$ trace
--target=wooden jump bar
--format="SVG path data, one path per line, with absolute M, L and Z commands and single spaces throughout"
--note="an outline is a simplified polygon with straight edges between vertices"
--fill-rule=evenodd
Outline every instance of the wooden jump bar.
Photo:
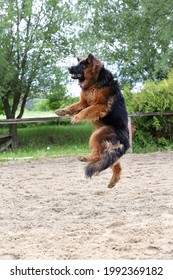
M 12 124 L 27 123 L 45 122 L 48 121 L 56 121 L 64 119 L 69 119 L 70 117 L 65 116 L 63 117 L 47 117 L 33 118 L 29 118 L 13 119 L 0 119 L 0 124 Z
M 130 117 L 134 117 L 138 116 L 136 117 L 141 116 L 169 116 L 173 115 L 173 112 L 162 112 L 164 113 L 158 112 L 153 112 L 147 113 L 140 112 L 136 113 L 129 113 L 128 116 Z
M 70 119 L 70 117 L 66 116 L 62 116 L 60 117 L 57 116 L 53 117 L 49 117 L 31 118 L 13 119 L 0 119 L 0 125 L 3 124 L 10 124 L 27 123 L 45 122 L 47 121 L 56 121 L 64 119 Z M 130 117 L 147 116 L 169 116 L 173 115 L 173 112 L 169 112 L 159 113 L 161 112 L 142 113 L 138 112 L 140 113 L 131 113 L 127 115 Z

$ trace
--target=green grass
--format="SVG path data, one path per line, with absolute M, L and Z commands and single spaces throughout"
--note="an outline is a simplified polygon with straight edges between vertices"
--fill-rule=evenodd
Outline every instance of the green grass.
M 44 156 L 67 156 L 71 155 L 84 154 L 89 152 L 89 148 L 88 144 L 89 138 L 93 130 L 92 126 L 88 124 L 82 124 L 73 126 L 68 124 L 66 125 L 52 125 L 39 124 L 35 125 L 29 125 L 25 127 L 18 127 L 18 135 L 19 145 L 17 149 L 13 151 L 5 151 L 0 153 L 0 160 L 15 158 L 26 157 L 31 157 L 36 158 Z M 6 133 L 6 129 L 3 129 L 3 133 Z
M 57 115 L 52 111 L 47 111 L 43 112 L 37 111 L 31 111 L 25 110 L 24 114 L 22 118 L 26 118 L 41 117 L 54 117 Z
M 93 126 L 87 123 L 83 123 L 76 125 L 70 125 L 70 121 L 64 121 L 59 123 L 57 122 L 44 123 L 30 124 L 22 124 L 18 125 L 18 136 L 19 144 L 18 148 L 12 151 L 8 150 L 0 152 L 0 161 L 11 159 L 27 157 L 37 158 L 45 156 L 65 156 L 89 153 L 90 149 L 88 143 L 91 134 L 93 130 Z M 142 131 L 137 131 L 133 138 L 133 152 L 138 153 L 143 153 L 159 151 L 168 151 L 173 150 L 173 142 L 163 139 L 159 139 L 152 137 L 148 134 L 146 134 Z M 0 126 L 0 134 L 8 134 L 8 129 L 4 126 Z
M 42 117 L 54 117 L 57 115 L 52 111 L 44 111 L 46 112 L 40 111 L 31 111 L 25 110 L 25 111 L 22 118 L 27 118 Z M 0 119 L 4 119 L 7 117 L 4 115 L 0 115 Z M 17 116 L 17 113 L 16 114 Z

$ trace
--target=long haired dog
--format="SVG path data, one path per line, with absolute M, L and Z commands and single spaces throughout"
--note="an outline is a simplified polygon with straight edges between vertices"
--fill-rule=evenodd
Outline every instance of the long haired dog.
M 64 109 L 60 109 L 55 112 L 58 116 L 63 116 L 68 115 L 73 116 L 71 123 L 77 123 L 83 120 L 88 120 L 92 122 L 96 129 L 92 135 L 91 135 L 89 143 L 91 148 L 91 154 L 84 156 L 78 156 L 79 160 L 83 161 L 88 163 L 85 170 L 86 176 L 90 178 L 95 174 L 97 174 L 109 167 L 112 167 L 113 174 L 108 186 L 110 188 L 114 187 L 117 182 L 119 181 L 122 170 L 119 159 L 125 153 L 129 147 L 128 117 L 124 99 L 118 85 L 118 82 L 114 78 L 112 74 L 109 70 L 105 69 L 103 64 L 90 53 L 86 59 L 78 58 L 78 64 L 68 69 L 73 79 L 78 79 L 81 88 L 80 101 Z

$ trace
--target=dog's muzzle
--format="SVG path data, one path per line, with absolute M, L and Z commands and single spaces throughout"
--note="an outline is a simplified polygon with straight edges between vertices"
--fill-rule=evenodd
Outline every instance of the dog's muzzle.
M 69 73 L 71 74 L 71 78 L 76 79 L 81 79 L 85 76 L 84 75 L 83 73 L 80 73 L 80 71 L 77 71 L 81 69 L 75 69 L 77 68 L 73 66 L 69 68 L 68 69 Z

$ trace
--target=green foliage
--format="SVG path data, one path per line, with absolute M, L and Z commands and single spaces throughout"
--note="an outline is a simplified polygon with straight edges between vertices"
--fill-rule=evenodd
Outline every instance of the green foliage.
M 173 15 L 172 11 L 173 5 L 173 0 L 137 0 L 133 1 L 129 0 L 116 1 L 104 0 L 93 1 L 83 0 L 84 1 L 78 0 L 77 5 L 77 11 L 83 19 L 83 31 L 80 31 L 78 49 L 81 45 L 81 52 L 86 54 L 89 48 L 103 59 L 117 65 L 119 76 L 127 83 L 131 83 L 135 81 L 150 79 L 153 80 L 160 80 L 166 77 L 169 70 L 173 65 L 172 57 L 173 55 L 172 41 L 173 35 L 173 27 L 172 29 Z
M 72 10 L 68 1 L 39 0 L 39 4 L 31 0 L 24 1 L 18 0 L 14 1 L 8 0 L 2 0 L 0 3 L 1 14 L 0 19 L 0 91 L 1 104 L 3 105 L 3 110 L 7 118 L 22 118 L 27 100 L 37 97 L 42 97 L 48 92 L 52 92 L 59 84 L 59 77 L 58 73 L 57 60 L 61 59 L 69 54 L 71 50 L 74 37 L 74 33 L 70 27 L 74 19 Z M 64 91 L 60 94 L 64 95 Z
M 142 128 L 138 126 L 137 125 L 137 130 L 134 136 L 133 137 L 133 152 L 140 153 L 154 152 L 158 150 L 159 148 L 156 140 L 149 132 L 142 130 Z
M 53 110 L 55 110 L 59 108 L 60 106 L 60 98 L 59 100 L 58 95 L 55 91 L 54 93 L 51 93 L 48 100 L 47 101 L 48 109 Z
M 25 107 L 25 111 L 24 114 L 28 109 L 28 111 L 32 111 L 33 110 L 36 103 L 40 102 L 41 99 L 39 98 L 33 98 L 29 100 L 28 100 Z
M 78 100 L 79 102 L 79 98 L 77 97 L 73 97 L 69 95 L 67 96 L 61 101 L 60 106 L 62 108 L 64 108 L 72 104 L 77 102 Z
M 47 99 L 43 99 L 38 102 L 34 104 L 33 111 L 37 111 L 42 112 L 49 111 L 48 99 L 47 101 Z
M 146 132 L 143 128 L 138 126 L 135 134 L 133 137 L 133 152 L 136 153 L 144 153 L 161 151 L 168 151 L 173 150 L 173 141 L 165 138 L 166 137 L 155 138 L 157 137 L 152 136 L 150 132 Z
M 173 116 L 163 116 L 163 112 L 173 112 L 173 69 L 169 74 L 167 79 L 161 81 L 156 83 L 148 81 L 144 84 L 144 88 L 139 93 L 135 93 L 131 92 L 129 87 L 125 87 L 124 94 L 126 100 L 127 108 L 129 113 L 143 112 L 145 113 L 152 112 L 156 112 L 160 114 L 157 116 L 137 117 L 133 117 L 133 121 L 137 126 L 137 130 L 135 138 L 142 142 L 145 146 L 146 142 L 153 137 L 153 141 L 149 141 L 153 143 L 153 142 L 162 148 L 167 146 L 169 141 L 173 140 Z M 142 137 L 141 131 L 144 133 Z
M 167 80 L 163 80 L 157 83 L 152 82 L 147 80 L 144 84 L 144 88 L 139 92 L 141 93 L 136 93 L 128 92 L 129 88 L 125 86 L 125 90 L 124 92 L 126 96 L 127 100 L 127 104 L 129 112 L 160 112 L 161 114 L 164 112 L 173 110 L 173 89 L 172 84 L 173 72 L 172 70 L 171 74 Z
M 3 108 L 4 110 L 3 105 L 0 99 L 0 115 L 4 113 L 4 112 Z
M 59 108 L 61 103 L 64 99 L 66 94 L 66 84 L 64 84 L 64 79 L 66 82 L 67 78 L 67 74 L 60 71 L 60 69 L 56 69 L 56 84 L 52 86 L 50 91 L 48 95 L 47 93 L 48 106 L 49 110 L 53 110 L 53 111 Z
M 59 108 L 64 108 L 73 103 L 75 103 L 77 98 L 74 98 L 70 96 L 67 96 L 62 99 L 58 99 L 58 97 L 55 92 L 54 94 L 50 94 L 50 95 L 48 99 L 42 99 L 35 103 L 32 110 L 35 112 L 37 111 L 38 112 L 54 111 Z

